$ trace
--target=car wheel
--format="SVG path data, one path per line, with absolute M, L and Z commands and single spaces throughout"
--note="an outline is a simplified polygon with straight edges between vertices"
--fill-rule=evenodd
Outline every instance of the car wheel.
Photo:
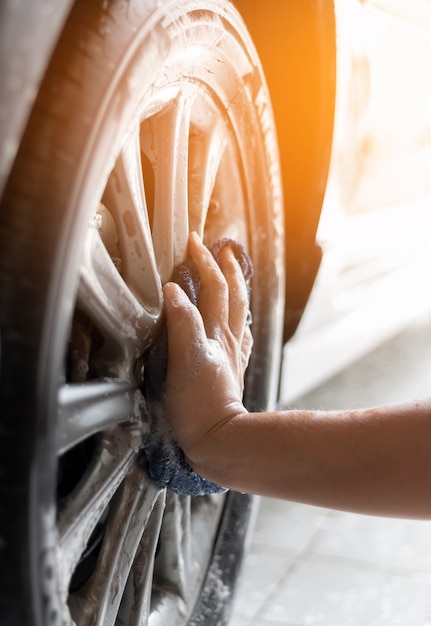
M 158 625 L 226 623 L 238 573 L 252 504 L 250 497 L 234 493 L 198 497 L 178 496 L 158 487 L 147 474 L 143 449 L 148 430 L 143 387 L 146 357 L 163 324 L 162 284 L 171 278 L 174 268 L 185 259 L 188 232 L 195 229 L 208 244 L 226 235 L 245 245 L 254 263 L 251 304 L 255 342 L 246 380 L 245 403 L 253 411 L 273 406 L 276 396 L 283 321 L 284 250 L 280 179 L 276 141 L 269 99 L 256 51 L 236 10 L 225 0 L 147 0 L 90 2 L 76 1 L 46 73 L 2 200 L 0 217 L 1 388 L 0 486 L 1 624 L 47 626 L 51 624 Z

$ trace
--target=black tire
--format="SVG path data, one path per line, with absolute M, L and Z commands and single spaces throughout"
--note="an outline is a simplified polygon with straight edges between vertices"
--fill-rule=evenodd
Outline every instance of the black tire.
M 192 499 L 160 491 L 150 480 L 140 459 L 145 432 L 145 413 L 140 393 L 146 354 L 162 322 L 161 285 L 184 258 L 188 229 L 197 229 L 208 243 L 224 235 L 236 238 L 248 248 L 255 266 L 252 290 L 254 349 L 246 381 L 245 402 L 253 411 L 274 405 L 281 347 L 284 277 L 283 228 L 279 167 L 271 109 L 258 58 L 239 15 L 226 0 L 81 1 L 75 3 L 40 90 L 0 206 L 1 419 L 0 454 L 0 620 L 2 625 L 101 624 L 226 624 L 252 505 L 250 497 L 233 493 Z

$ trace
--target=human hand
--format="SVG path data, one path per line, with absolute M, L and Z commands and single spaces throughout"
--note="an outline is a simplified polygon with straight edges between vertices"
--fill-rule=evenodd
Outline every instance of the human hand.
M 200 466 L 210 455 L 210 448 L 215 441 L 217 432 L 234 417 L 246 412 L 242 402 L 244 375 L 251 351 L 253 340 L 249 327 L 245 325 L 248 309 L 247 287 L 240 267 L 231 249 L 225 246 L 220 253 L 220 268 L 196 234 L 191 234 L 189 240 L 189 253 L 197 268 L 201 285 L 197 309 L 179 286 L 169 282 L 164 288 L 168 335 L 168 367 L 166 385 L 166 404 L 173 432 L 192 467 Z

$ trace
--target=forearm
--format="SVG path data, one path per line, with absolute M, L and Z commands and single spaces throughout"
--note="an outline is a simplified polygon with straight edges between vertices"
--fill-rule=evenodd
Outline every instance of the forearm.
M 248 308 L 247 289 L 241 269 L 232 252 L 226 247 L 220 257 L 220 267 L 196 236 L 190 236 L 189 252 L 196 266 L 201 282 L 197 309 L 177 286 L 170 284 L 164 286 L 169 345 L 168 372 L 166 386 L 167 407 L 173 432 L 193 468 L 205 478 L 235 490 L 283 498 L 316 505 L 366 513 L 408 517 L 431 518 L 431 401 L 361 410 L 331 412 L 291 411 L 255 414 L 247 413 L 241 403 L 244 372 L 251 346 L 249 331 L 245 326 Z
M 195 459 L 195 469 L 210 479 L 235 490 L 282 498 L 322 506 L 371 514 L 425 518 L 431 517 L 431 401 L 426 401 L 362 410 L 322 412 L 296 410 L 281 412 L 252 414 L 243 412 L 207 437 Z

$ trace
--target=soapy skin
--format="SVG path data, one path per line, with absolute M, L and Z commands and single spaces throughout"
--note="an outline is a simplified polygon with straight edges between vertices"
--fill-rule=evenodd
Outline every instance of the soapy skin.
M 427 398 L 406 403 L 355 410 L 329 411 L 292 410 L 256 413 L 248 413 L 242 402 L 244 374 L 252 346 L 252 336 L 245 322 L 248 308 L 246 287 L 241 270 L 232 252 L 227 247 L 221 252 L 221 269 L 196 235 L 192 234 L 189 241 L 189 253 L 197 267 L 201 281 L 201 290 L 197 309 L 177 285 L 169 283 L 164 287 L 168 332 L 168 369 L 166 387 L 166 401 L 172 429 L 190 464 L 197 473 L 216 483 L 235 490 L 291 500 L 326 507 L 370 514 L 431 520 L 431 399 Z
M 192 233 L 189 244 L 189 254 L 197 266 L 202 281 L 198 304 L 199 310 L 188 302 L 188 298 L 174 282 L 164 286 L 168 332 L 169 351 L 166 390 L 167 406 L 174 434 L 190 461 L 196 456 L 195 451 L 208 436 L 244 409 L 242 402 L 244 375 L 253 343 L 250 327 L 245 325 L 248 309 L 247 289 L 241 270 L 230 248 L 224 248 L 220 255 L 220 269 L 209 252 L 199 241 L 196 235 Z M 192 419 L 183 419 L 183 415 L 189 415 Z

